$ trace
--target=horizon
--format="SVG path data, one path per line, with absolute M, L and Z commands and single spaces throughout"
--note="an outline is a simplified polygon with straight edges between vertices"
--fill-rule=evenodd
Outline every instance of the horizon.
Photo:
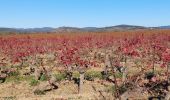
M 139 26 L 152 27 L 165 26 L 170 25 L 170 19 L 169 21 L 170 16 L 169 12 L 170 10 L 170 6 L 169 8 L 170 1 L 166 0 L 162 1 L 163 0 L 144 0 L 140 1 L 130 0 L 127 1 L 123 0 L 95 0 L 91 1 L 87 0 L 50 0 L 46 1 L 38 0 L 24 0 L 26 1 L 20 0 L 0 0 L 0 5 L 1 3 L 0 10 L 1 14 L 0 21 L 0 27 L 9 28 L 38 28 L 49 27 L 56 28 L 65 26 L 68 27 L 80 27 L 78 28 L 87 27 L 103 27 L 119 25 L 135 25 Z
M 64 27 L 68 28 L 66 27 L 71 28 L 99 28 L 112 27 L 122 25 L 136 26 L 137 26 L 149 28 L 154 27 L 159 27 L 170 26 L 170 25 L 166 25 L 154 26 L 146 26 L 136 25 L 124 24 L 121 24 L 117 25 L 106 26 L 96 27 L 92 26 L 82 27 L 78 27 L 66 26 L 52 27 L 45 27 L 47 26 L 41 27 L 28 27 L 24 28 L 20 27 L 1 27 L 0 25 L 0 28 L 6 28 L 19 29 L 28 29 L 41 28 L 60 28 Z

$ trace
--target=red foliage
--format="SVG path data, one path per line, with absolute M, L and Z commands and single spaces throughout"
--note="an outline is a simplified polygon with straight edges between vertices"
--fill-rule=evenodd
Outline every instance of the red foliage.
M 97 66 L 97 63 L 92 59 L 88 60 L 86 56 L 88 56 L 90 52 L 97 49 L 98 50 L 112 50 L 112 49 L 116 50 L 114 54 L 121 56 L 121 55 L 125 55 L 129 57 L 140 57 L 141 59 L 146 58 L 148 58 L 148 62 L 150 59 L 151 61 L 150 56 L 153 55 L 153 50 L 155 50 L 154 54 L 161 59 L 159 60 L 153 59 L 157 62 L 159 62 L 163 61 L 165 65 L 166 64 L 170 61 L 170 49 L 168 48 L 169 38 L 169 34 L 160 34 L 152 35 L 156 33 L 149 34 L 144 34 L 148 32 L 144 32 L 140 31 L 142 32 L 137 32 L 134 34 L 128 33 L 130 32 L 117 34 L 113 33 L 102 33 L 88 34 L 90 33 L 84 34 L 63 34 L 65 35 L 57 34 L 58 35 L 53 34 L 47 35 L 48 34 L 42 35 L 15 35 L 0 37 L 0 53 L 9 57 L 14 61 L 12 62 L 18 62 L 22 61 L 23 58 L 39 54 L 55 53 L 57 54 L 56 59 L 60 62 L 65 65 L 76 64 L 80 64 L 78 65 L 83 66 L 85 64 L 87 64 L 91 66 Z M 118 60 L 116 64 L 119 65 L 120 61 Z

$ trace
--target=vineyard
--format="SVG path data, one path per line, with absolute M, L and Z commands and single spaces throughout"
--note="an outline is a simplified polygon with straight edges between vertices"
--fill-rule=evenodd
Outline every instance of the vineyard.
M 62 34 L 53 33 L 20 34 L 2 35 L 0 37 L 0 99 L 15 100 L 15 99 L 24 100 L 75 100 L 116 100 L 114 99 L 123 100 L 151 100 L 155 98 L 158 100 L 163 99 L 170 100 L 170 30 L 133 30 L 135 31 L 105 32 L 99 32 L 93 33 L 89 32 L 81 33 L 60 33 Z

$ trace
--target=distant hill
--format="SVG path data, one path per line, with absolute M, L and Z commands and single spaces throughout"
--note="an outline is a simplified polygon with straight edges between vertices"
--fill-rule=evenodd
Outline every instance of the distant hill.
M 0 28 L 0 32 L 2 33 L 3 32 L 12 32 L 27 33 L 45 32 L 96 32 L 111 31 L 120 31 L 124 30 L 122 31 L 130 30 L 145 29 L 170 29 L 170 26 L 166 26 L 154 27 L 146 27 L 142 26 L 130 25 L 126 25 L 122 24 L 122 25 L 111 26 L 107 27 L 86 27 L 82 28 L 74 27 L 65 27 L 53 28 L 49 27 L 37 28 L 25 28 L 27 29 L 21 28 Z
M 165 29 L 170 29 L 170 25 L 166 26 L 161 26 L 158 28 Z
M 56 28 L 56 29 L 52 31 L 55 32 L 77 32 L 82 31 L 81 28 L 73 27 L 58 27 L 60 28 Z
M 142 26 L 128 25 L 116 25 L 118 26 L 105 27 L 100 29 L 107 31 L 120 30 L 128 30 L 141 29 L 149 29 L 146 27 Z
M 0 32 L 17 32 L 17 29 L 13 28 L 0 28 Z
M 0 32 L 22 32 L 20 33 L 24 32 L 26 33 L 29 32 L 27 33 L 32 32 L 51 32 L 55 30 L 55 28 L 45 27 L 43 28 L 26 28 L 28 29 L 20 28 L 0 28 Z
M 76 32 L 74 31 L 78 32 L 76 31 L 92 32 L 96 32 L 100 31 L 98 32 L 103 31 L 114 31 L 123 30 L 127 30 L 142 29 L 149 29 L 146 27 L 141 26 L 127 25 L 117 25 L 117 26 L 103 27 L 100 28 L 96 27 L 86 27 L 82 28 L 72 27 L 60 27 L 55 30 L 57 32 Z
M 24 32 L 52 32 L 55 28 L 48 27 L 44 27 L 42 28 L 33 28 L 23 29 L 19 29 L 19 31 Z

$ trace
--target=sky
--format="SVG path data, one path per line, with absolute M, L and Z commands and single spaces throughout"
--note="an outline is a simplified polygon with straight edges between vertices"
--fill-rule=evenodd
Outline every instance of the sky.
M 122 24 L 138 25 L 145 26 L 153 26 L 170 25 L 170 0 L 0 0 L 0 27 L 23 28 L 46 27 L 54 27 L 54 28 L 63 26 L 80 27 L 97 27 L 112 26 Z

